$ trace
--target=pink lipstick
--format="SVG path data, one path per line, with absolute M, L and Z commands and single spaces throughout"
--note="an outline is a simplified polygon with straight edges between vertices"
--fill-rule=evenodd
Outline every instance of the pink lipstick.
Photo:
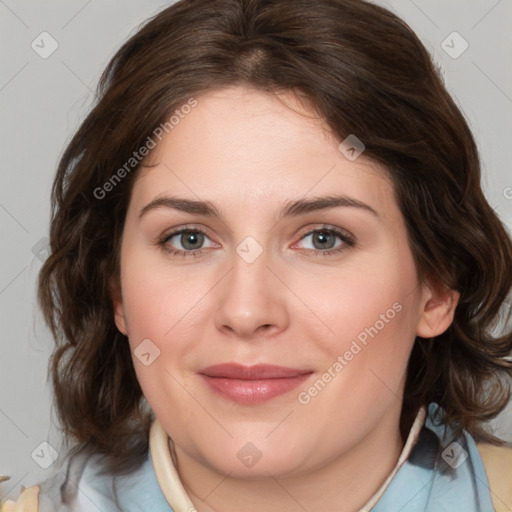
M 297 387 L 310 377 L 313 372 L 309 370 L 304 370 L 272 365 L 261 364 L 252 366 L 245 366 L 235 363 L 225 363 L 204 368 L 199 373 L 209 387 L 215 392 L 230 400 L 243 404 L 256 404 L 261 403 L 288 392 Z

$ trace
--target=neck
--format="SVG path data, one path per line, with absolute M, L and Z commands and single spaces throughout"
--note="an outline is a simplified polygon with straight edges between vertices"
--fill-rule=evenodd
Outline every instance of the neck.
M 184 486 L 198 512 L 233 512 L 241 510 L 248 512 L 264 512 L 301 511 L 318 512 L 328 510 L 334 510 L 342 512 L 355 512 L 365 505 L 384 483 L 396 464 L 404 445 L 399 428 L 399 411 L 388 411 L 385 417 L 365 438 L 345 452 L 337 454 L 320 467 L 312 469 L 306 473 L 283 476 L 263 475 L 256 479 L 243 479 L 220 473 L 213 468 L 200 463 L 176 446 L 177 468 Z

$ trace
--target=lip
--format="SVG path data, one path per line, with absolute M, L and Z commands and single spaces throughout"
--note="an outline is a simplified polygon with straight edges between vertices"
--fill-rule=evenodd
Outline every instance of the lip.
M 313 372 L 309 370 L 298 369 L 279 366 L 262 364 L 251 366 L 246 366 L 235 363 L 226 363 L 207 367 L 201 370 L 199 374 L 211 390 L 232 401 L 243 404 L 258 404 L 269 400 L 292 390 L 308 379 Z

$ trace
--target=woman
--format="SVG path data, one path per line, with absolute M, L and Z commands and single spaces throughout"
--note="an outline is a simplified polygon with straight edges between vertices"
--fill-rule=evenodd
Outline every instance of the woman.
M 482 457 L 495 453 L 510 472 L 511 450 L 481 427 L 503 409 L 511 396 L 500 380 L 511 373 L 512 336 L 489 334 L 512 283 L 512 246 L 506 231 L 481 192 L 478 151 L 466 122 L 444 87 L 426 50 L 408 26 L 387 10 L 361 0 L 280 1 L 246 0 L 183 0 L 159 13 L 116 53 L 100 80 L 99 101 L 65 150 L 54 182 L 50 256 L 40 272 L 39 301 L 58 344 L 51 363 L 56 403 L 67 439 L 76 442 L 61 472 L 20 496 L 38 510 L 271 511 L 275 510 L 488 511 L 510 505 L 505 484 L 490 485 Z

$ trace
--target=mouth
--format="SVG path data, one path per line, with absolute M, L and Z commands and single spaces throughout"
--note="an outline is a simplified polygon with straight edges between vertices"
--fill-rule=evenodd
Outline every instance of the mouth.
M 246 405 L 262 403 L 278 396 L 289 392 L 301 384 L 310 377 L 313 372 L 309 370 L 298 369 L 272 365 L 263 365 L 245 366 L 235 363 L 227 363 L 206 367 L 198 373 L 211 390 L 229 400 Z

